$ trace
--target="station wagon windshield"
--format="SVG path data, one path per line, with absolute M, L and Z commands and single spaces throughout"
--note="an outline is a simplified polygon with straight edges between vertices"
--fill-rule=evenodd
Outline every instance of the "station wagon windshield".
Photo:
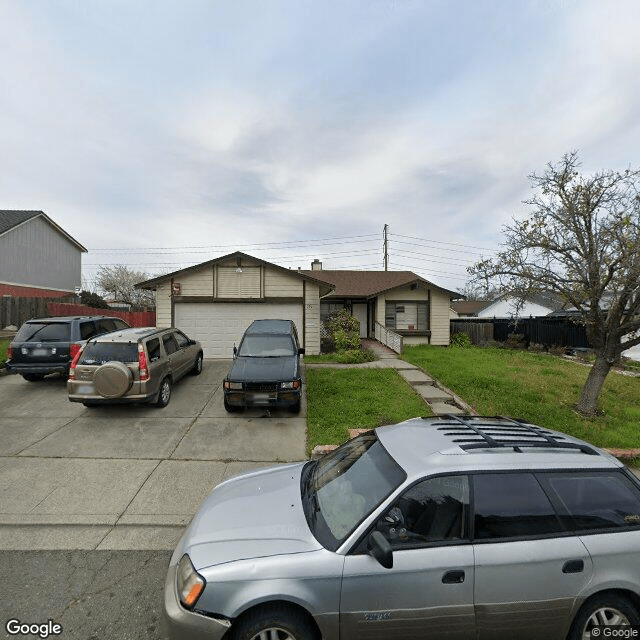
M 244 357 L 275 357 L 292 356 L 296 355 L 293 342 L 289 336 L 285 335 L 246 335 L 241 343 L 238 355 Z
M 306 464 L 302 478 L 302 497 L 308 524 L 314 535 L 325 548 L 335 551 L 367 516 L 404 482 L 406 474 L 384 448 L 374 433 L 362 435 L 349 441 L 317 462 Z

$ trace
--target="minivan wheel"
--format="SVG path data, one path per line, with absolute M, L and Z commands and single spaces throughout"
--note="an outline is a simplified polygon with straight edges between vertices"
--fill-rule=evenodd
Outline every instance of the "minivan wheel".
M 156 406 L 162 408 L 166 407 L 169 403 L 171 396 L 171 382 L 170 378 L 166 377 L 161 383 L 156 404 Z
M 249 613 L 238 621 L 232 636 L 233 640 L 262 640 L 266 638 L 270 640 L 313 640 L 317 637 L 315 631 L 303 612 L 285 607 L 274 606 L 264 609 L 260 609 Z
M 594 627 L 608 625 L 623 626 L 640 625 L 640 616 L 634 606 L 626 597 L 612 593 L 597 596 L 585 603 L 577 615 L 573 625 L 569 640 L 589 640 L 592 636 L 591 631 Z

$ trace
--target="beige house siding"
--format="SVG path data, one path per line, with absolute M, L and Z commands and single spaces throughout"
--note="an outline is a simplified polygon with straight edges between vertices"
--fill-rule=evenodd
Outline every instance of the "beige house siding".
M 156 306 L 156 327 L 169 327 L 172 325 L 171 318 L 171 302 L 170 283 L 158 285 L 155 292 Z
M 264 295 L 269 298 L 274 297 L 295 297 L 302 298 L 304 286 L 302 279 L 293 272 L 290 274 L 274 270 L 267 267 L 264 274 Z
M 431 345 L 448 346 L 450 341 L 450 298 L 442 293 L 436 291 L 432 291 L 431 300 Z
M 305 335 L 305 353 L 311 355 L 318 355 L 320 352 L 320 307 L 319 286 L 313 283 L 308 282 L 303 285 L 305 290 L 304 305 Z
M 211 297 L 213 294 L 213 271 L 210 266 L 199 271 L 181 275 L 179 278 L 175 278 L 175 282 L 179 283 L 181 287 L 181 296 L 207 296 Z

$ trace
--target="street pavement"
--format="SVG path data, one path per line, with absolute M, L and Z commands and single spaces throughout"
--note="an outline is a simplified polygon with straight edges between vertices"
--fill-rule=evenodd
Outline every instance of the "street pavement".
M 223 406 L 222 381 L 230 365 L 230 360 L 206 360 L 201 376 L 188 376 L 174 386 L 170 404 L 164 410 L 149 406 L 113 405 L 90 409 L 67 400 L 65 381 L 55 376 L 31 384 L 18 375 L 0 376 L 0 550 L 89 549 L 104 550 L 171 550 L 204 498 L 219 482 L 246 470 L 306 459 L 306 402 L 299 415 L 255 409 L 228 415 Z

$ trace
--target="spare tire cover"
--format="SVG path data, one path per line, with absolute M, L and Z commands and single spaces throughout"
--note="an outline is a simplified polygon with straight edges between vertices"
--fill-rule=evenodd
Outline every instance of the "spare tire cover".
M 122 362 L 114 361 L 106 363 L 99 367 L 94 376 L 94 383 L 96 391 L 103 397 L 108 398 L 117 398 L 122 396 L 131 388 L 133 380 L 133 375 L 130 369 Z

